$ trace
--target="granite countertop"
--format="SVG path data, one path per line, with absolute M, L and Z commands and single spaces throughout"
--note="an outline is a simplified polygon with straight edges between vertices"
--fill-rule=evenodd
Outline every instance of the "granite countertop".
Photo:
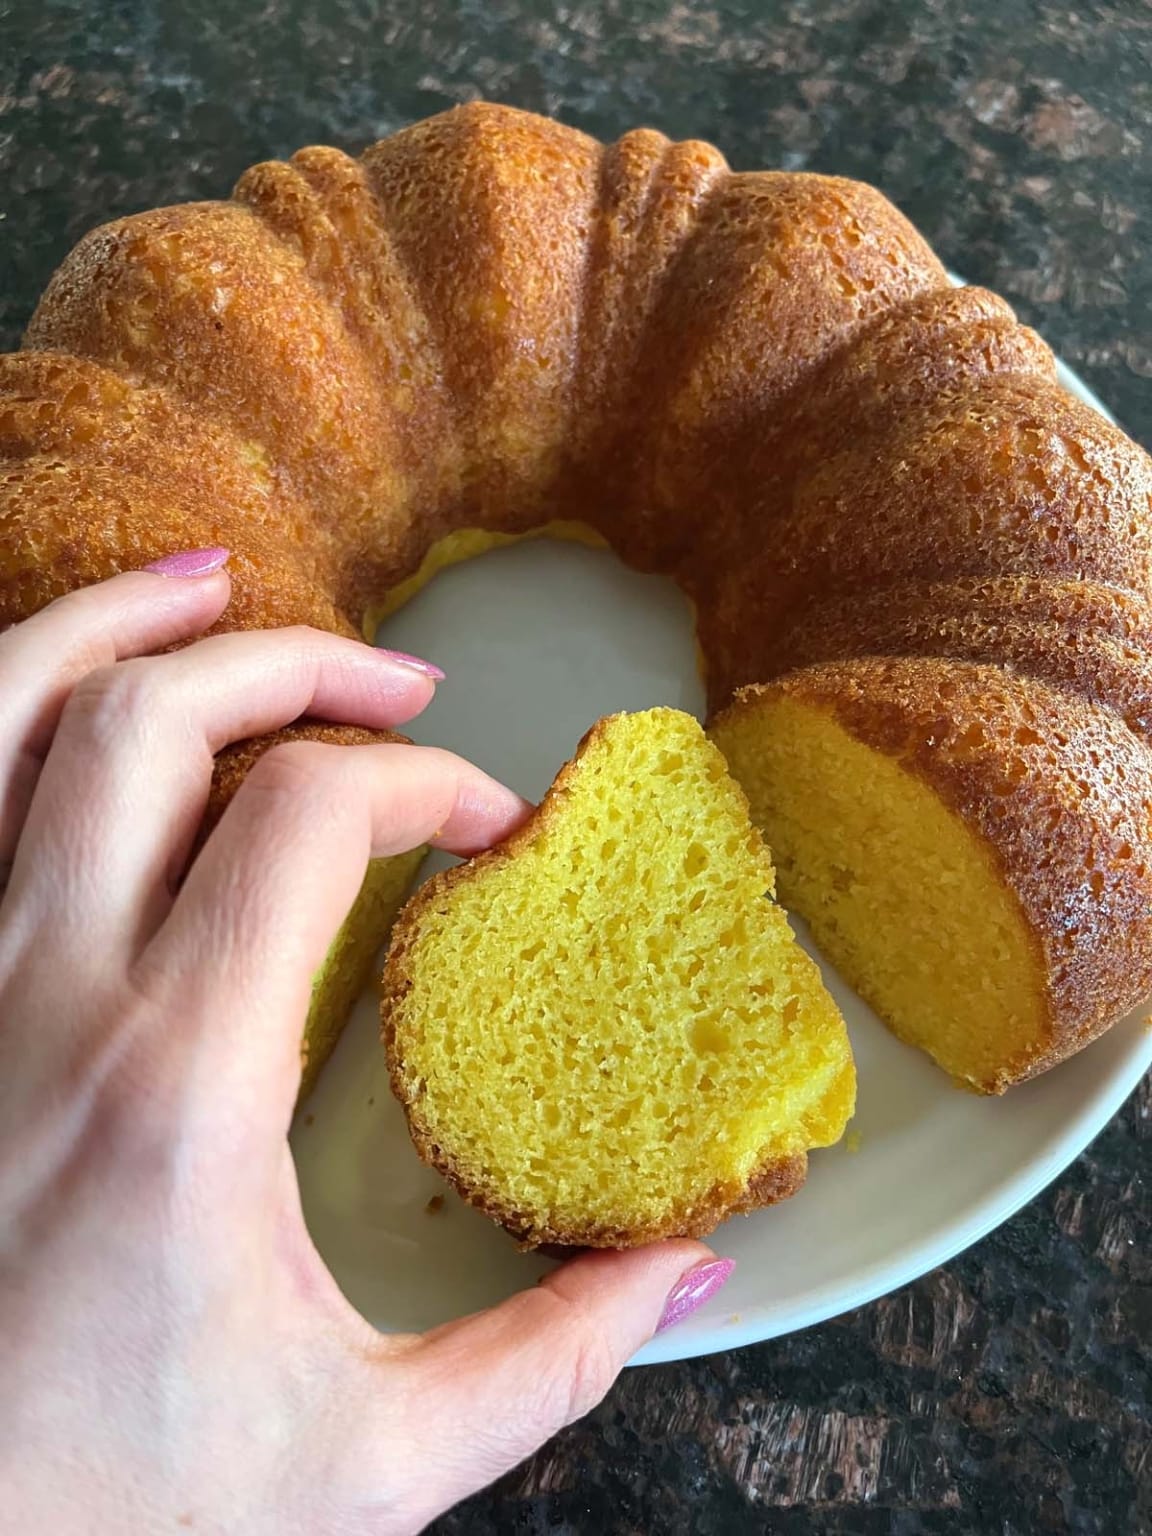
M 269 0 L 247 7 L 222 0 L 0 0 L 0 347 L 14 347 L 51 268 L 94 222 L 154 204 L 223 194 L 246 165 L 314 141 L 355 149 L 409 121 L 479 95 L 555 115 L 605 138 L 640 123 L 717 142 L 737 168 L 766 165 L 840 172 L 874 181 L 914 219 L 953 270 L 1002 292 L 1097 391 L 1133 435 L 1152 447 L 1152 12 L 1142 0 L 1077 8 L 1020 0 L 786 0 L 715 0 L 710 4 L 561 0 Z M 1142 1169 L 1152 1124 L 1152 1095 L 1147 1081 L 1094 1146 L 1033 1205 L 966 1254 L 888 1299 L 798 1336 L 705 1360 L 626 1374 L 602 1407 L 505 1480 L 437 1523 L 439 1536 L 521 1531 L 573 1536 L 888 1533 L 1086 1533 L 1152 1533 L 1152 1212 Z

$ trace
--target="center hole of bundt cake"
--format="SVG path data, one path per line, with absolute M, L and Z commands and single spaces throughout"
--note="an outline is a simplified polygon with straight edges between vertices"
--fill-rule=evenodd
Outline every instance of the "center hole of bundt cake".
M 632 572 L 607 550 L 545 538 L 537 538 L 490 551 L 441 571 L 378 627 L 376 643 L 431 659 L 448 674 L 427 711 L 405 730 L 417 740 L 459 752 L 534 801 L 541 798 L 585 731 L 603 715 L 667 704 L 703 718 L 704 690 L 697 664 L 693 615 L 688 601 L 671 579 Z

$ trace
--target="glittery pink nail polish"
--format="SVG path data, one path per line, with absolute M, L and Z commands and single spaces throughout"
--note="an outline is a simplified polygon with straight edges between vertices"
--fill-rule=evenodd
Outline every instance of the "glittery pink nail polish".
M 208 547 L 173 553 L 147 565 L 142 569 L 168 577 L 186 578 L 203 576 L 217 572 L 227 561 L 231 551 L 222 547 Z
M 668 1295 L 656 1332 L 660 1333 L 682 1322 L 712 1297 L 724 1286 L 736 1266 L 733 1260 L 725 1258 L 705 1262 L 690 1270 L 679 1280 Z
M 443 681 L 446 674 L 437 666 L 421 658 L 397 651 L 379 648 L 380 655 L 403 666 L 410 668 L 435 681 Z

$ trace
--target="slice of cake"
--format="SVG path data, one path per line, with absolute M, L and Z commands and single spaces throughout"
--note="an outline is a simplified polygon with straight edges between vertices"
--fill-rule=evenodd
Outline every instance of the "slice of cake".
M 383 1029 L 392 1078 L 419 1153 L 526 1245 L 628 1246 L 670 1235 L 704 1235 L 728 1215 L 785 1199 L 804 1182 L 807 1150 L 836 1142 L 854 1108 L 855 1075 L 845 1026 L 812 961 L 796 944 L 784 913 L 773 901 L 774 871 L 742 793 L 695 719 L 667 708 L 604 719 L 593 728 L 529 822 L 504 845 L 428 882 L 405 907 L 394 931 L 384 978 Z

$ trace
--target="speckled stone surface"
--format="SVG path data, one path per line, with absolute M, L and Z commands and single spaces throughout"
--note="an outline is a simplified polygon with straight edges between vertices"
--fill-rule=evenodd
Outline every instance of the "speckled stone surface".
M 772 165 L 847 173 L 875 182 L 913 217 L 952 268 L 1003 293 L 1089 381 L 1134 436 L 1152 446 L 1152 11 L 1145 0 L 1077 7 L 1015 0 L 791 0 L 717 0 L 713 3 L 403 0 L 380 8 L 362 0 L 265 0 L 261 5 L 181 0 L 0 0 L 0 345 L 14 347 L 49 271 L 81 233 L 103 218 L 164 202 L 223 194 L 247 164 L 316 141 L 355 149 L 413 119 L 479 95 L 554 114 L 605 138 L 641 122 L 717 142 L 737 168 Z M 708 1360 L 627 1375 L 600 1409 L 499 1485 L 439 1521 L 437 1535 L 698 1536 L 970 1533 L 974 1536 L 1152 1533 L 1152 1214 L 1144 1171 L 1152 1127 L 1152 1097 L 1147 1084 L 1085 1156 L 1030 1208 L 967 1254 L 893 1297 L 803 1335 Z

